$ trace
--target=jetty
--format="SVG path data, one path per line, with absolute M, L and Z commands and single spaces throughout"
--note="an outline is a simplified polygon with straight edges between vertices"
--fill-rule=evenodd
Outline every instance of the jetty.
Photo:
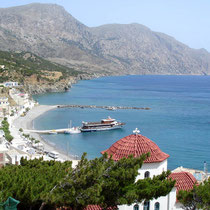
M 105 106 L 89 105 L 78 105 L 71 104 L 67 105 L 57 105 L 57 108 L 82 108 L 80 109 L 89 108 L 93 109 L 96 108 L 110 110 L 124 109 L 128 109 L 143 110 L 150 110 L 150 108 L 148 107 L 135 107 L 119 106 Z
M 65 128 L 61 129 L 57 129 L 45 130 L 30 130 L 24 129 L 24 132 L 28 133 L 32 133 L 31 132 L 33 133 L 46 134 L 53 134 L 64 133 L 70 130 L 68 129 L 70 128 Z

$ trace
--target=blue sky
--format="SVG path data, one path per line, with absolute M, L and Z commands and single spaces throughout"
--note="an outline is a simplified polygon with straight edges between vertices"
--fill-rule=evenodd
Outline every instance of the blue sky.
M 35 2 L 46 3 L 55 3 L 61 5 L 72 15 L 77 19 L 86 25 L 91 27 L 111 23 L 139 23 L 144 25 L 155 31 L 163 32 L 171 36 L 193 48 L 206 48 L 210 53 L 210 0 L 34 0 L 36 1 L 28 0 L 0 0 L 0 7 L 8 7 L 27 4 Z

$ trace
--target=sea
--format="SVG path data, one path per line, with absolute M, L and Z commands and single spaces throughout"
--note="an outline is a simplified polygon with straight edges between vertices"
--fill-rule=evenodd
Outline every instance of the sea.
M 40 104 L 51 105 L 69 104 L 86 105 L 128 106 L 131 107 L 149 107 L 151 110 L 137 110 L 133 109 L 112 111 L 104 109 L 78 108 L 62 108 L 49 111 L 34 120 L 34 127 L 37 129 L 50 129 L 67 128 L 71 121 L 73 126 L 81 126 L 82 121 L 99 121 L 109 116 L 127 124 L 121 129 L 106 131 L 81 133 L 72 135 L 64 134 L 60 134 L 42 135 L 43 138 L 57 149 L 76 158 L 80 158 L 85 151 L 89 159 L 102 156 L 100 152 L 108 148 L 118 140 L 128 135 L 132 134 L 134 129 L 138 128 L 141 134 L 147 137 L 156 143 L 162 151 L 170 155 L 168 162 L 168 169 L 173 169 L 180 166 L 203 170 L 203 164 L 205 160 L 210 167 L 210 76 L 174 76 L 140 75 L 130 75 L 128 76 L 102 77 L 96 79 L 80 81 L 71 88 L 68 92 L 56 93 L 49 93 L 33 96 Z

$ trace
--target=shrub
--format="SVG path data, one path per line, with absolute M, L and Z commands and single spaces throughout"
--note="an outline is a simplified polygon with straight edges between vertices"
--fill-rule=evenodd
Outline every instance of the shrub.
M 12 141 L 14 137 L 9 134 L 10 133 L 5 133 L 5 137 L 7 141 L 11 142 Z

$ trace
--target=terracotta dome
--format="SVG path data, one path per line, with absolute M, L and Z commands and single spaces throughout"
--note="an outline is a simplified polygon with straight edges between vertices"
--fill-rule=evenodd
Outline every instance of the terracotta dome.
M 172 178 L 172 180 L 176 180 L 176 182 L 175 186 L 177 189 L 177 193 L 181 190 L 188 190 L 193 189 L 193 187 L 196 183 L 197 182 L 195 178 L 191 173 L 187 172 L 182 171 L 184 172 L 171 173 L 169 176 L 169 178 Z
M 168 158 L 170 156 L 169 155 L 161 151 L 159 147 L 152 141 L 146 137 L 139 134 L 133 134 L 128 136 L 127 136 L 119 140 L 110 147 L 110 148 L 106 150 L 101 152 L 103 154 L 106 152 L 110 157 L 112 154 L 112 158 L 116 161 L 124 157 L 127 157 L 132 154 L 134 157 L 138 157 L 144 154 L 149 152 L 151 156 L 147 158 L 144 162 L 145 163 L 150 163 L 161 162 Z

